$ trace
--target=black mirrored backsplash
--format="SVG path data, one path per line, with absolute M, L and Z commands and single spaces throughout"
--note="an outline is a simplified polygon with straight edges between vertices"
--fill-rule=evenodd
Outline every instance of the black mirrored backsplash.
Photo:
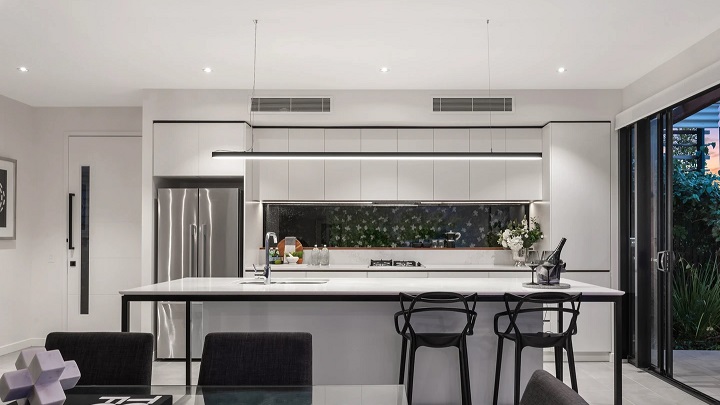
M 264 232 L 275 232 L 280 239 L 289 236 L 295 236 L 304 246 L 325 245 L 336 247 L 400 247 L 413 246 L 413 242 L 423 241 L 425 247 L 431 246 L 431 240 L 444 240 L 444 234 L 449 231 L 460 232 L 461 236 L 456 245 L 458 247 L 498 247 L 497 235 L 511 219 L 519 220 L 528 215 L 529 204 L 479 204 L 436 205 L 430 204 L 408 205 L 340 204 L 336 205 L 324 204 L 264 204 Z

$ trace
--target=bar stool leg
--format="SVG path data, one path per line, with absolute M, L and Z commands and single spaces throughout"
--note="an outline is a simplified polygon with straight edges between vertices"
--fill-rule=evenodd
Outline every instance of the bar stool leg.
M 407 340 L 403 337 L 402 339 L 401 356 L 399 376 L 399 383 L 400 385 L 404 384 L 405 376 L 406 359 L 407 353 Z
M 554 348 L 555 354 L 555 358 L 556 378 L 557 378 L 562 381 L 563 379 L 563 348 L 561 347 L 556 347 Z
M 459 364 L 460 377 L 461 393 L 461 405 L 468 405 L 467 398 L 467 383 L 465 375 L 465 365 L 463 357 L 464 353 L 461 342 L 458 346 Z
M 515 368 L 514 375 L 515 373 L 514 386 L 514 405 L 519 405 L 520 395 L 520 389 L 521 367 L 521 359 L 522 351 L 523 347 L 518 343 L 520 342 L 516 342 L 515 359 Z
M 493 400 L 493 405 L 497 405 L 498 401 L 499 389 L 500 376 L 502 360 L 503 350 L 503 345 L 504 339 L 501 337 L 498 338 L 497 354 L 497 358 L 495 374 L 495 380 Z
M 466 393 L 467 401 L 468 405 L 472 405 L 471 394 L 471 383 L 469 369 L 469 352 L 467 346 L 467 342 L 464 337 L 462 341 L 463 351 L 463 356 L 465 372 L 466 388 Z
M 417 348 L 413 342 L 411 342 L 410 347 L 409 357 L 408 372 L 408 379 L 406 387 L 407 395 L 408 405 L 412 405 L 413 387 L 414 372 L 415 362 L 415 356 Z
M 567 347 L 566 347 L 568 359 L 569 367 L 571 382 L 572 389 L 576 392 L 578 392 L 578 388 L 575 365 L 573 348 L 570 337 L 567 341 Z

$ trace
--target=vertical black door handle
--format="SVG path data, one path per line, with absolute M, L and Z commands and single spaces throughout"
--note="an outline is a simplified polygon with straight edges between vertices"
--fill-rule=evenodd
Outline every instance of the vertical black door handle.
M 74 250 L 75 248 L 73 244 L 73 200 L 76 194 L 72 193 L 69 193 L 68 216 L 68 237 L 67 241 L 69 250 Z

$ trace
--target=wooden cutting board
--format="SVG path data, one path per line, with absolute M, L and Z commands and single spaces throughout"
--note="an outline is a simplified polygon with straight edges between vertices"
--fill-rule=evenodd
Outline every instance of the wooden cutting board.
M 285 256 L 285 244 L 286 240 L 282 239 L 277 245 L 280 256 L 284 258 Z M 300 241 L 296 239 L 295 246 L 295 251 L 298 252 L 303 251 L 303 246 Z M 303 259 L 304 258 L 300 258 L 297 263 L 302 265 Z

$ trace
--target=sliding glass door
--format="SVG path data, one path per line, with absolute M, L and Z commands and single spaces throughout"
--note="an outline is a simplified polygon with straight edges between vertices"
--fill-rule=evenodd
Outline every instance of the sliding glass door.
M 720 400 L 720 304 L 720 169 L 720 155 L 717 151 L 720 115 L 720 88 L 716 88 L 645 118 L 620 130 L 620 164 L 621 286 L 628 292 L 626 321 L 628 333 L 624 348 L 631 363 L 679 382 L 696 395 Z
M 666 375 L 672 374 L 672 358 L 670 350 L 672 315 L 669 305 L 672 293 L 669 289 L 672 283 L 668 282 L 672 266 L 672 236 L 672 214 L 668 209 L 672 196 L 672 182 L 668 178 L 672 165 L 672 137 L 667 136 L 667 116 L 662 112 L 621 131 L 621 142 L 626 150 L 621 155 L 626 160 L 622 165 L 623 176 L 631 181 L 624 183 L 623 197 L 624 213 L 621 217 L 624 236 L 623 257 L 623 274 L 630 301 L 630 338 L 628 346 L 628 356 L 633 364 L 645 368 L 651 367 Z

